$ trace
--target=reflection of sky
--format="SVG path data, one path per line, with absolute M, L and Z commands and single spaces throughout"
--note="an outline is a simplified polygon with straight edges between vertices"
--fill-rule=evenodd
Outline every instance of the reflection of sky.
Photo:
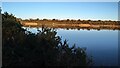
M 62 37 L 62 41 L 66 40 L 64 39 L 68 40 L 69 45 L 72 46 L 75 42 L 76 46 L 83 47 L 87 48 L 87 51 L 88 55 L 92 55 L 93 57 L 94 62 L 97 63 L 94 65 L 117 65 L 118 57 L 118 32 L 116 29 L 115 31 L 111 30 L 99 30 L 101 31 L 93 30 L 89 30 L 91 31 L 85 30 L 70 30 L 58 29 L 57 31 L 57 35 L 61 37 Z M 33 31 L 31 32 L 36 33 L 37 31 L 38 30 L 34 28 L 30 28 L 29 31 Z
M 93 55 L 94 59 L 98 61 L 95 61 L 96 65 L 102 64 L 107 65 L 117 65 L 118 55 L 117 57 L 118 51 L 118 31 L 106 30 L 99 30 L 101 31 L 93 30 L 89 30 L 91 31 L 85 30 L 78 30 L 80 31 L 76 30 L 68 30 L 70 31 L 66 30 L 58 30 L 58 35 L 62 36 L 62 39 L 67 39 L 70 45 L 73 45 L 73 43 L 76 43 L 76 45 L 82 47 L 86 47 L 87 49 L 87 53 L 90 53 L 88 54 Z
M 42 18 L 54 19 L 52 18 L 61 19 L 68 19 L 66 18 L 73 19 L 93 19 L 110 20 L 108 19 L 113 20 L 117 20 L 118 18 L 117 19 L 118 7 L 118 3 L 116 2 L 3 2 L 2 4 L 3 12 L 7 11 L 7 12 L 15 14 L 15 16 L 25 19 L 25 18 L 29 19 L 27 18 L 37 18 L 44 19 Z

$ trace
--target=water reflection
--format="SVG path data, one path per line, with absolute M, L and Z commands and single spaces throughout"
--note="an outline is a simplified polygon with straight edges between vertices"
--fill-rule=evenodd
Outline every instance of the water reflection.
M 72 45 L 73 45 L 74 42 L 75 44 L 81 46 L 79 47 L 87 48 L 87 51 L 88 55 L 92 56 L 90 55 L 92 55 L 94 61 L 94 65 L 99 66 L 97 65 L 112 66 L 116 66 L 118 62 L 118 30 L 99 30 L 101 31 L 95 30 L 90 30 L 78 29 L 80 30 L 76 29 L 66 29 L 68 28 L 64 29 L 58 28 L 57 30 L 56 28 L 57 34 L 57 35 L 61 36 L 62 40 L 63 40 L 67 39 L 69 44 Z M 37 33 L 37 29 L 41 30 L 41 28 L 28 28 L 26 29 L 34 33 Z
M 74 43 L 76 43 L 76 45 L 80 45 L 80 47 L 86 47 L 87 49 L 87 53 L 93 56 L 95 61 L 95 65 L 104 65 L 102 64 L 107 65 L 116 65 L 117 63 L 117 62 L 118 56 L 117 58 L 118 51 L 117 46 L 118 48 L 118 38 L 117 40 L 118 36 L 118 32 L 117 30 L 115 31 L 109 30 L 105 30 L 99 31 L 93 30 L 87 31 L 89 30 L 79 30 L 81 31 L 76 30 L 72 30 L 66 31 L 68 30 L 64 30 L 60 29 L 62 30 L 58 30 L 58 35 L 62 36 L 62 38 L 67 39 L 69 40 L 69 44 Z

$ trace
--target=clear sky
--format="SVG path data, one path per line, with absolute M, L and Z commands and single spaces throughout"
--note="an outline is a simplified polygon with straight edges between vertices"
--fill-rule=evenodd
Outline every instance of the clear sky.
M 119 2 L 120 0 L 0 0 L 3 2 Z
M 118 20 L 118 3 L 116 2 L 3 2 L 2 5 L 2 9 L 3 11 L 1 12 L 5 12 L 6 11 L 13 14 L 17 17 L 19 18 L 26 19 L 33 18 L 33 19 L 37 18 L 44 19 L 44 18 L 49 19 L 54 19 L 52 18 L 59 19 L 82 19 L 89 20 L 87 19 L 96 20 Z

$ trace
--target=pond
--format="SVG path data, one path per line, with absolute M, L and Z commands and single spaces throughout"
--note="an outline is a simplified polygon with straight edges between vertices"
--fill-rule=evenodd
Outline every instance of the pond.
M 83 29 L 85 30 L 81 29 L 79 30 L 77 29 L 62 29 L 58 28 L 60 29 L 56 29 L 57 33 L 57 35 L 61 37 L 63 42 L 66 39 L 71 47 L 72 45 L 76 44 L 77 47 L 86 48 L 86 53 L 87 51 L 88 56 L 92 56 L 93 62 L 95 67 L 96 66 L 117 66 L 118 64 L 118 30 L 98 30 L 100 31 L 96 30 L 87 30 Z M 29 31 L 31 31 L 33 33 L 37 33 L 37 28 L 29 28 L 23 27 Z M 40 30 L 42 29 L 40 28 L 39 28 Z

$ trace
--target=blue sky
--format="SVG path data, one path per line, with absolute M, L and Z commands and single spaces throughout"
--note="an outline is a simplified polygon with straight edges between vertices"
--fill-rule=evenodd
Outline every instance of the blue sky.
M 44 19 L 44 18 L 51 19 L 55 18 L 56 19 L 82 19 L 89 20 L 87 19 L 96 20 L 118 20 L 118 3 L 116 2 L 3 2 L 2 5 L 2 9 L 3 11 L 1 12 L 5 12 L 6 11 L 13 14 L 17 17 L 19 18 L 26 19 L 33 18 L 33 19 L 37 18 Z
M 2 2 L 119 2 L 120 0 L 2 0 Z

